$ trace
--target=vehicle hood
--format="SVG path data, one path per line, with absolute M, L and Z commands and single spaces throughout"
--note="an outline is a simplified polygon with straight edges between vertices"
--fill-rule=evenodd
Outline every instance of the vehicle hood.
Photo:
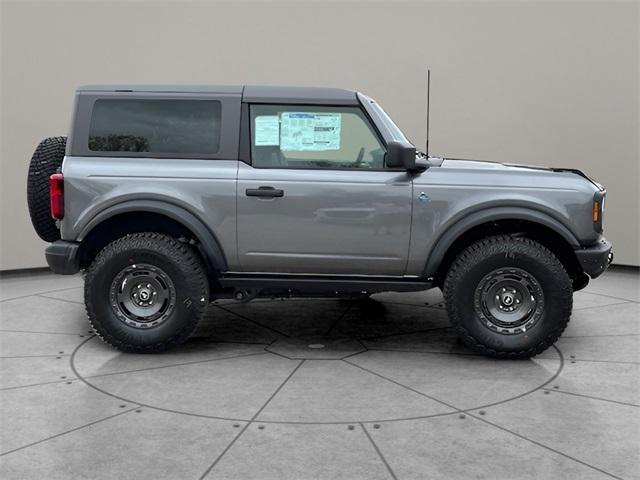
M 452 169 L 461 168 L 459 169 L 493 170 L 505 171 L 522 172 L 529 170 L 549 172 L 559 172 L 576 174 L 584 178 L 601 190 L 605 188 L 580 170 L 568 168 L 557 168 L 519 164 L 505 163 L 491 161 L 448 158 L 444 158 L 442 162 L 441 166 L 447 168 Z

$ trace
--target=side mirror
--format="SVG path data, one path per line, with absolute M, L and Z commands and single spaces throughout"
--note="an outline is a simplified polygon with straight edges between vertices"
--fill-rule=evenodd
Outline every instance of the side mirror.
M 416 148 L 407 144 L 395 141 L 390 141 L 387 145 L 387 151 L 385 155 L 385 166 L 388 168 L 403 168 L 407 170 L 415 170 L 416 154 Z

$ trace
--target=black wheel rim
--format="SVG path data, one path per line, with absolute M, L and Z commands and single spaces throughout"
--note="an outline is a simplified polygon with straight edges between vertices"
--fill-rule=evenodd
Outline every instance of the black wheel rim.
M 154 327 L 164 323 L 170 316 L 175 306 L 176 294 L 174 285 L 170 277 L 161 269 L 155 266 L 147 264 L 133 264 L 120 271 L 114 278 L 110 287 L 110 300 L 111 306 L 118 319 L 129 326 L 142 329 Z
M 480 281 L 475 291 L 474 300 L 474 307 L 477 314 L 486 327 L 501 334 L 514 334 L 523 333 L 530 329 L 538 322 L 544 311 L 544 296 L 541 286 L 534 276 L 520 268 L 511 267 L 493 270 Z

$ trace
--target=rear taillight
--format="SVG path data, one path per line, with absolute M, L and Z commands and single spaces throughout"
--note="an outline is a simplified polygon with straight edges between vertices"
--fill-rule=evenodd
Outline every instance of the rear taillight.
M 57 173 L 50 176 L 50 204 L 51 216 L 55 219 L 62 219 L 64 216 L 64 178 L 62 173 Z

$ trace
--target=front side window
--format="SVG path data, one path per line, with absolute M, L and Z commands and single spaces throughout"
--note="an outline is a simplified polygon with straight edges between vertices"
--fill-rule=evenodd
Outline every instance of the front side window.
M 366 117 L 358 107 L 338 107 L 283 105 L 252 105 L 250 109 L 251 115 L 251 143 L 252 163 L 254 167 L 273 168 L 381 169 L 384 165 L 385 150 Z
M 90 151 L 113 152 L 146 152 L 150 154 L 169 154 L 182 155 L 187 154 L 204 155 L 213 154 L 219 151 L 221 120 L 221 105 L 218 100 L 137 99 L 98 99 L 94 104 L 89 134 L 89 147 Z

